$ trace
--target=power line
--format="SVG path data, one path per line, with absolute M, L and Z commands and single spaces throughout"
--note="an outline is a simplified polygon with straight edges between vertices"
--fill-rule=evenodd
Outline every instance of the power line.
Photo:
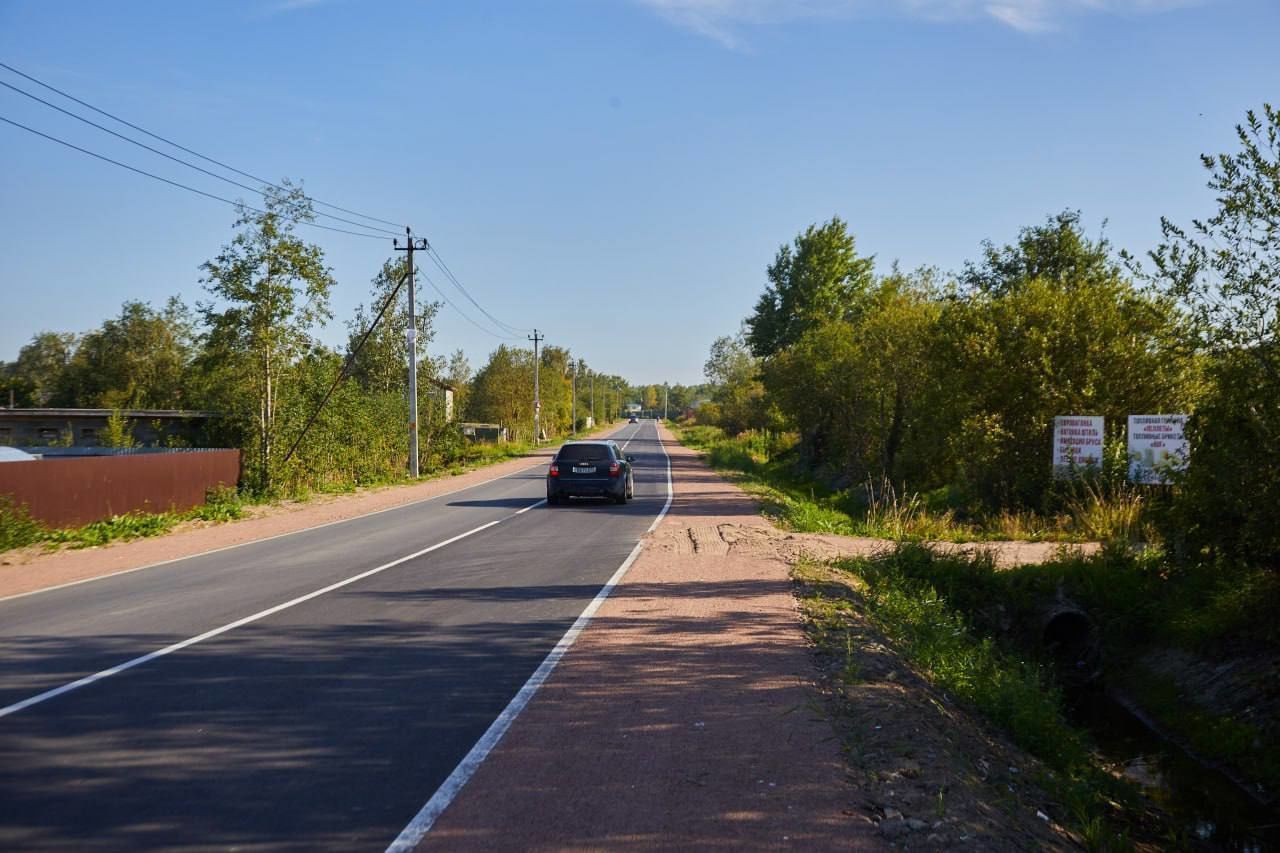
M 434 263 L 478 310 L 482 313 L 499 328 L 516 335 L 529 331 L 528 329 L 512 326 L 500 320 L 485 309 L 457 279 L 433 247 L 429 247 L 428 253 Z
M 47 83 L 0 61 L 1 67 L 61 96 L 159 141 L 232 172 L 278 190 L 288 192 L 284 188 L 272 182 L 241 170 L 177 143 L 97 107 Z M 398 223 L 361 213 L 308 196 L 309 200 L 314 204 L 390 226 L 403 227 L 402 223 Z
M 174 156 L 108 128 L 54 104 L 0 79 L 0 85 L 10 89 L 55 110 L 109 134 L 153 153 L 236 187 L 258 194 L 262 194 L 262 188 L 244 184 Z M 392 235 L 399 233 L 380 226 L 367 224 L 318 211 L 317 215 L 359 227 Z
M 475 327 L 489 335 L 502 340 L 519 340 L 513 336 L 500 334 L 480 324 L 469 315 L 454 304 L 444 293 L 438 285 L 428 276 L 423 272 L 419 271 L 423 277 L 432 287 L 445 303 Z
M 239 208 L 262 214 L 267 212 L 240 202 L 231 200 L 146 171 L 102 155 L 56 137 L 42 132 L 0 115 L 0 121 L 100 160 L 178 188 Z M 299 219 L 289 220 L 320 229 L 357 236 L 381 240 L 386 240 L 384 236 L 377 234 L 353 231 Z

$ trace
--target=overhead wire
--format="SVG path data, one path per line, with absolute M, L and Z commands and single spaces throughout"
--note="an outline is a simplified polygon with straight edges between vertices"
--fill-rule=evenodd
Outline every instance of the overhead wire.
M 484 308 L 471 294 L 454 275 L 434 247 L 429 246 L 427 251 L 433 262 L 446 276 L 463 295 L 483 314 L 499 328 L 513 334 L 522 334 L 531 330 L 526 328 L 515 327 L 500 320 Z
M 172 161 L 234 186 L 256 194 L 262 194 L 262 187 L 254 187 L 234 180 L 172 155 L 113 130 L 68 110 L 0 79 L 0 85 L 19 93 L 48 107 L 125 141 Z M 397 236 L 398 232 L 380 226 L 367 224 L 322 212 L 316 212 L 316 215 L 325 217 L 354 226 Z
M 288 191 L 284 187 L 250 173 L 236 168 L 150 131 L 72 95 L 10 65 L 0 62 L 0 67 L 97 113 L 157 140 L 229 171 L 280 191 Z M 306 196 L 312 203 L 375 222 L 402 228 L 403 224 L 365 214 L 311 197 Z
M 264 210 L 205 191 L 152 173 L 89 150 L 0 115 L 0 121 L 100 160 L 178 188 L 236 207 L 262 214 L 267 213 Z M 387 239 L 384 235 L 349 230 L 321 224 L 303 219 L 293 219 L 293 221 L 316 228 L 357 236 L 383 240 Z
M 0 61 L 0 67 L 58 95 L 149 137 L 221 168 L 281 192 L 289 192 L 288 188 L 201 153 L 100 108 L 6 63 Z M 424 277 L 447 304 L 474 326 L 489 335 L 506 340 L 519 340 L 519 335 L 529 330 L 503 322 L 487 310 L 458 279 L 434 247 L 428 247 L 428 255 L 450 282 L 498 329 L 508 334 L 496 333 L 479 323 L 446 297 L 442 290 L 424 272 Z M 252 187 L 155 148 L 61 107 L 9 83 L 0 81 L 3 86 L 104 132 L 191 169 L 253 193 L 262 193 L 262 187 Z M 27 126 L 0 115 L 0 120 L 31 133 L 100 160 L 181 189 L 233 206 L 264 214 L 261 209 L 208 192 L 127 164 Z M 355 231 L 302 219 L 294 221 L 316 228 L 350 235 L 378 239 L 387 239 L 371 231 L 398 237 L 397 231 L 316 211 L 317 215 L 366 230 Z M 320 200 L 303 192 L 303 196 L 315 206 L 324 207 L 384 225 L 403 227 L 398 223 Z
M 431 277 L 419 269 L 418 271 L 445 303 L 475 327 L 489 335 L 502 340 L 519 340 L 519 338 L 511 335 L 504 335 L 487 328 L 478 322 L 452 302 Z

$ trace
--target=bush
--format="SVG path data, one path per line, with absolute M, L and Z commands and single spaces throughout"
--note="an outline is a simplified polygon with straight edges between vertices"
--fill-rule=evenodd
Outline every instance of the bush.
M 219 485 L 208 490 L 205 503 L 188 512 L 187 517 L 194 519 L 215 522 L 223 522 L 240 519 L 243 515 L 243 502 L 236 488 L 231 486 Z
M 36 521 L 30 518 L 26 505 L 17 503 L 11 495 L 0 495 L 0 551 L 31 545 L 41 540 L 45 529 Z

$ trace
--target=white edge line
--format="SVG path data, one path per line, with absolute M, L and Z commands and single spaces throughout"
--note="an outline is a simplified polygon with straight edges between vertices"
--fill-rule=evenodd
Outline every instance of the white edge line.
M 637 542 L 627 557 L 504 709 L 410 822 L 387 848 L 387 853 L 406 853 L 413 850 L 473 776 L 480 766 L 505 735 L 515 721 L 591 621 L 594 615 L 624 577 L 643 549 L 644 539 Z M 666 459 L 667 483 L 667 499 L 662 509 L 646 532 L 651 532 L 668 512 L 673 500 L 670 457 L 658 432 L 658 441 Z
M 542 466 L 546 462 L 538 462 L 503 475 L 436 495 L 415 500 L 372 511 L 311 526 L 238 543 L 97 576 L 7 596 L 0 598 L 0 603 L 16 599 L 89 583 L 183 561 L 312 531 L 381 514 L 450 496 L 511 477 Z
M 514 516 L 514 514 L 487 523 L 420 550 L 327 586 L 173 644 L 30 697 L 0 709 L 0 718 L 19 712 L 32 706 L 115 675 L 277 613 L 377 574 L 398 565 L 439 549 L 494 526 Z

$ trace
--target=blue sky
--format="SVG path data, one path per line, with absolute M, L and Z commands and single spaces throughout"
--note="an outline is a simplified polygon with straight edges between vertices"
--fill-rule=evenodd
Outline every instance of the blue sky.
M 810 224 L 839 213 L 878 262 L 957 269 L 988 239 L 1002 242 L 1063 208 L 1081 209 L 1089 228 L 1138 253 L 1157 242 L 1161 214 L 1183 222 L 1212 210 L 1198 154 L 1233 149 L 1233 125 L 1264 101 L 1280 101 L 1280 65 L 1273 59 L 1280 9 L 1275 0 L 555 0 L 535 2 L 361 2 L 338 0 L 86 3 L 0 0 L 0 60 L 155 132 L 258 176 L 300 179 L 316 198 L 415 226 L 489 311 L 513 326 L 538 328 L 596 368 L 640 382 L 697 382 L 712 339 L 735 330 L 764 286 L 764 270 L 779 245 Z M 10 359 L 37 330 L 88 331 L 130 299 L 202 298 L 198 267 L 231 238 L 231 208 L 142 178 L 0 124 L 0 305 L 0 359 Z M 0 115 L 216 194 L 248 195 L 155 157 L 0 88 Z M 377 241 L 303 229 L 324 251 L 339 281 L 326 340 L 336 344 L 390 246 Z M 462 347 L 476 367 L 499 342 L 446 306 L 438 319 L 437 353 Z M 455 290 L 445 292 L 479 322 L 484 320 Z M 38 90 L 1 69 L 0 80 Z

